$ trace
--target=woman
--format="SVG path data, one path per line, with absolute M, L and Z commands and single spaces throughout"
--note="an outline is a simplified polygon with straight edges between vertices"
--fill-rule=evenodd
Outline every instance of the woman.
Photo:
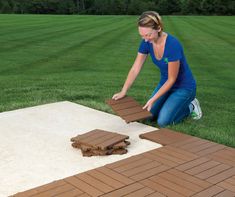
M 157 120 L 157 122 L 160 127 L 164 127 L 168 125 L 178 123 L 191 114 L 193 114 L 195 119 L 201 119 L 202 114 L 198 100 L 195 98 L 196 92 L 196 83 L 187 62 L 180 42 L 173 36 L 163 31 L 163 24 L 161 18 L 157 12 L 151 11 L 147 11 L 141 15 L 138 21 L 138 27 L 139 33 L 142 38 L 136 59 L 131 69 L 130 70 L 121 92 L 114 94 L 112 98 L 116 100 L 120 99 L 124 97 L 138 75 L 149 53 L 154 64 L 160 69 L 161 77 L 160 81 L 150 98 L 143 108 L 151 112 L 153 116 L 153 120 Z

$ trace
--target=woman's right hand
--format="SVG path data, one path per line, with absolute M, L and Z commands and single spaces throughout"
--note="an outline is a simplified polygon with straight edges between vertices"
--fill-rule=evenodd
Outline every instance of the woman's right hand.
M 126 93 L 122 91 L 113 95 L 112 99 L 117 100 L 118 100 L 126 96 Z

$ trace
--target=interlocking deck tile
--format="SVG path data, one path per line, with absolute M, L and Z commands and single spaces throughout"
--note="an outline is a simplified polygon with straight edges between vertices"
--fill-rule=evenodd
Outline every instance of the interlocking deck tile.
M 130 185 L 127 185 L 127 186 L 120 189 L 114 191 L 107 194 L 102 195 L 102 197 L 118 197 L 127 195 L 132 193 L 133 192 L 137 191 L 145 187 L 142 184 L 138 183 L 134 183 Z
M 226 190 L 218 194 L 214 195 L 214 197 L 235 197 L 235 193 L 228 190 Z
M 168 140 L 167 145 L 161 148 L 156 149 L 119 161 L 107 165 L 103 167 L 98 168 L 57 181 L 40 187 L 16 194 L 15 196 L 58 196 L 62 197 L 77 196 L 83 197 L 92 196 L 98 196 L 111 197 L 120 196 L 139 197 L 143 196 L 156 197 L 161 197 L 165 196 L 172 197 L 190 196 L 199 197 L 208 197 L 212 196 L 219 197 L 235 197 L 235 184 L 234 149 L 221 145 L 194 137 L 183 137 L 177 134 L 175 135 L 170 131 L 165 131 L 160 132 L 166 134 L 163 138 L 160 134 L 161 139 Z M 174 137 L 182 141 L 169 140 L 169 136 Z M 90 134 L 85 137 L 92 137 Z M 125 102 L 129 102 L 127 99 Z
M 195 197 L 211 197 L 216 195 L 219 194 L 224 191 L 224 189 L 220 187 L 213 185 L 215 186 L 210 187 L 205 190 L 194 195 L 192 196 Z
M 221 182 L 217 184 L 219 186 L 226 189 L 231 191 L 234 192 L 234 196 L 235 194 L 235 176 L 232 177 Z
M 116 133 L 97 129 L 88 132 L 84 134 L 71 138 L 72 144 L 73 147 L 76 148 L 81 149 L 83 157 L 84 156 L 90 156 L 99 155 L 101 156 L 113 154 L 124 154 L 128 152 L 125 148 L 131 143 L 126 141 L 129 137 L 125 135 L 123 135 Z
M 191 136 L 177 132 L 175 132 L 169 129 L 163 128 L 162 129 L 142 134 L 139 136 L 140 138 L 149 140 L 163 145 L 168 145 L 178 141 L 181 141 L 186 139 L 191 138 Z
M 140 181 L 140 183 L 144 185 L 145 185 L 145 186 L 150 188 L 168 197 L 181 197 L 183 196 L 170 188 L 166 187 L 165 186 L 158 183 L 154 181 L 147 179 Z
M 76 142 L 77 142 L 82 145 L 93 147 L 96 149 L 106 150 L 106 149 L 110 148 L 114 145 L 123 141 L 129 138 L 127 135 L 124 135 L 112 132 L 96 129 L 97 130 L 93 130 L 86 133 L 78 136 L 71 139 L 71 141 Z
M 218 151 L 208 156 L 214 160 L 221 162 L 225 164 L 231 165 L 235 167 L 235 149 L 229 148 L 225 148 L 225 149 Z
M 199 156 L 207 156 L 220 150 L 224 149 L 225 147 L 224 145 L 216 144 L 218 143 L 208 142 L 210 141 L 200 139 L 200 138 L 193 137 L 188 139 L 187 139 L 181 142 L 178 142 L 171 144 L 171 146 L 179 148 L 185 150 L 189 152 L 194 153 Z
M 216 184 L 225 180 L 235 175 L 235 167 L 228 169 L 211 177 L 207 179 L 206 180 L 211 183 Z
M 94 197 L 104 194 L 105 193 L 99 190 L 100 189 L 95 188 L 89 184 L 83 181 L 76 176 L 72 176 L 72 177 L 65 178 L 64 180 L 68 183 L 69 183 L 78 189 L 91 196 L 95 196 Z
M 117 100 L 110 99 L 105 102 L 111 107 L 114 112 L 127 122 L 127 123 L 144 119 L 151 117 L 152 115 L 150 112 L 145 109 L 142 109 L 142 107 L 137 101 L 130 97 L 124 97 L 124 98 Z
M 121 187 L 125 186 L 125 184 L 115 179 L 100 172 L 95 169 L 93 170 L 91 170 L 86 173 L 98 180 L 102 182 L 115 189 L 121 188 Z
M 35 195 L 49 191 L 51 191 L 56 190 L 56 189 L 67 185 L 67 183 L 63 180 L 58 180 L 60 181 L 55 181 L 51 183 L 43 185 L 44 186 L 40 186 L 33 189 L 31 189 L 27 191 L 18 193 L 13 196 L 22 197 L 26 197 L 30 196 Z M 83 193 L 83 192 L 79 190 L 78 193 Z

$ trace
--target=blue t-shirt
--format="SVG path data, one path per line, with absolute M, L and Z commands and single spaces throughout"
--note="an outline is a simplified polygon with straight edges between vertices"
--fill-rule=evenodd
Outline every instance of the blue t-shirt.
M 159 61 L 155 56 L 152 43 L 148 42 L 145 42 L 145 40 L 142 40 L 138 51 L 141 53 L 146 54 L 150 54 L 151 57 L 154 64 L 160 69 L 161 77 L 159 84 L 162 85 L 167 81 L 168 77 L 168 62 L 178 61 L 179 59 L 180 63 L 180 66 L 178 75 L 176 81 L 172 87 L 173 88 L 182 88 L 193 89 L 196 87 L 196 83 L 188 64 L 185 57 L 182 45 L 180 43 L 176 38 L 171 35 L 168 34 L 166 40 L 164 52 L 162 57 Z

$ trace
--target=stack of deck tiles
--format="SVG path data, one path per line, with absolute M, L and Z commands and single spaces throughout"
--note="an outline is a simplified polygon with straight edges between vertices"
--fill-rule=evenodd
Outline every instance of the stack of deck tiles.
M 131 122 L 141 120 L 148 118 L 149 118 L 153 115 L 148 111 L 143 109 L 141 105 L 135 100 L 131 97 L 127 96 L 123 98 L 118 100 L 110 99 L 105 102 L 111 107 L 114 112 L 128 123 Z
M 125 135 L 120 134 L 102 130 L 97 129 L 88 132 L 84 134 L 78 135 L 75 137 L 71 138 L 72 144 L 73 147 L 76 148 L 81 149 L 82 155 L 90 157 L 91 156 L 98 156 L 116 154 L 123 154 L 127 153 L 127 149 L 126 148 L 130 143 L 131 142 L 125 140 L 129 138 L 129 137 Z

